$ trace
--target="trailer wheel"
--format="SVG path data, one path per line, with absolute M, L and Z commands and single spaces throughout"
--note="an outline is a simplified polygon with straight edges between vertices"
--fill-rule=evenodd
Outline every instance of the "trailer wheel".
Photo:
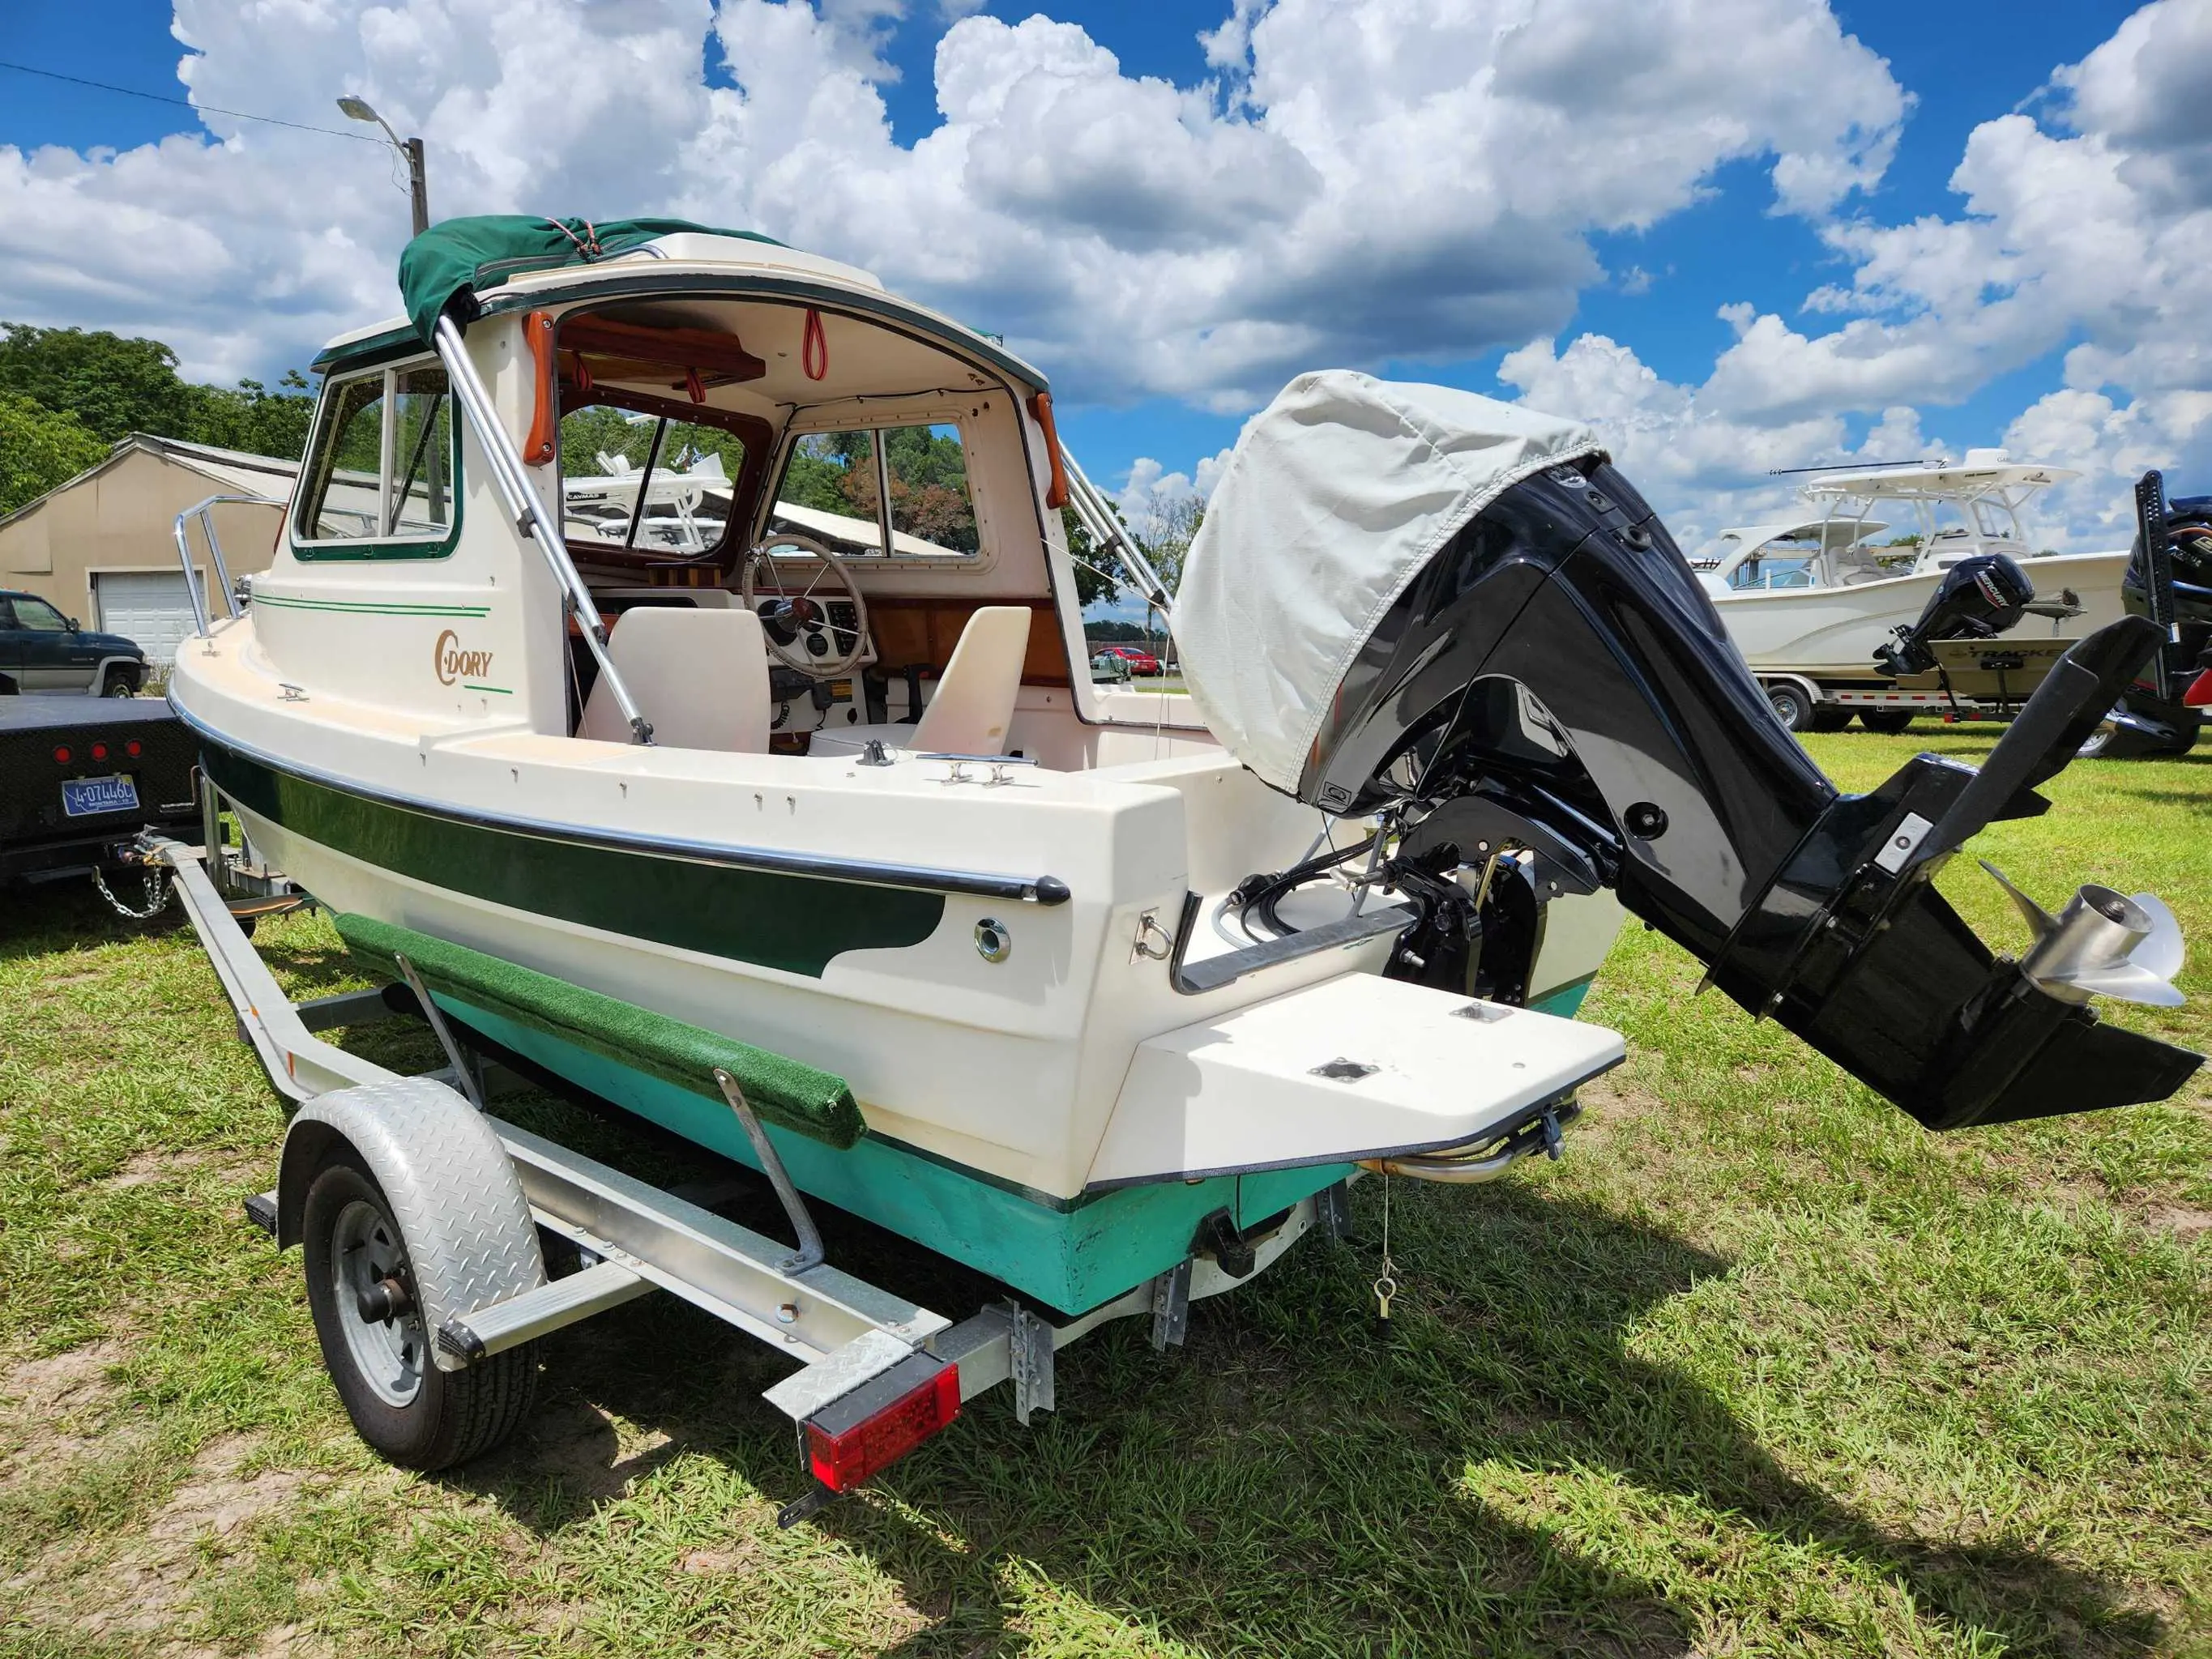
M 407 1241 L 382 1188 L 349 1143 L 336 1140 L 307 1188 L 301 1218 L 309 1304 L 325 1364 L 357 1432 L 380 1455 L 403 1467 L 431 1472 L 467 1461 L 506 1440 L 529 1413 L 536 1392 L 537 1364 L 532 1344 L 495 1353 L 465 1370 L 442 1370 L 434 1364 Z
M 1914 711 L 1910 708 L 1886 709 L 1861 708 L 1857 716 L 1862 725 L 1869 731 L 1885 734 L 1901 734 L 1909 728 L 1914 717 Z
M 1811 726 L 1814 705 L 1800 688 L 1787 682 L 1772 682 L 1764 687 L 1771 708 L 1785 729 L 1794 732 L 1803 732 Z
M 1851 712 L 1849 708 L 1824 705 L 1816 705 L 1813 711 L 1809 730 L 1817 732 L 1837 732 L 1845 729 L 1851 720 Z

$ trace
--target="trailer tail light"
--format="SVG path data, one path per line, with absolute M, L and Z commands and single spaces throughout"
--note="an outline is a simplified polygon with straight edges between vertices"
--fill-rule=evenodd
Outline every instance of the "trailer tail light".
M 67 765 L 72 761 L 72 750 L 66 745 L 58 745 L 53 751 L 53 759 L 58 764 Z
M 823 1486 L 837 1493 L 852 1490 L 951 1423 L 958 1415 L 961 1401 L 957 1366 L 917 1352 L 805 1420 L 805 1443 L 812 1473 Z
M 143 744 L 137 738 L 127 739 L 125 745 L 125 752 L 132 759 L 139 758 L 143 753 Z
M 95 761 L 104 761 L 108 758 L 109 750 L 105 743 L 94 742 L 90 748 L 90 757 Z

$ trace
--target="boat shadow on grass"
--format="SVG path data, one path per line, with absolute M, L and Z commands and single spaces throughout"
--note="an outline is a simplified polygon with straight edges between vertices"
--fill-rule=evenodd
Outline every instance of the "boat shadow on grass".
M 835 1504 L 812 1523 L 893 1578 L 927 1626 L 889 1651 L 902 1656 L 996 1652 L 1054 1632 L 1086 1650 L 1106 1627 L 1207 1651 L 1690 1655 L 1713 1628 L 1744 1631 L 1756 1647 L 1841 1642 L 1905 1597 L 1936 1631 L 1990 1632 L 2009 1654 L 2138 1654 L 2159 1642 L 2162 1626 L 2106 1582 L 2025 1549 L 1947 1546 L 1881 1528 L 1784 1469 L 1710 1389 L 1631 1352 L 1632 1332 L 1654 1305 L 1728 1269 L 1725 1261 L 1596 1207 L 1511 1182 L 1484 1190 L 1399 1191 L 1394 1249 L 1406 1286 L 1387 1333 L 1371 1318 L 1374 1244 L 1310 1241 L 1252 1285 L 1195 1307 L 1186 1349 L 1155 1355 L 1143 1321 L 1119 1321 L 1060 1356 L 1057 1412 L 1021 1430 L 1003 1389 L 973 1401 L 959 1424 L 885 1477 L 878 1496 Z M 552 1338 L 539 1413 L 514 1448 L 449 1478 L 542 1532 L 568 1526 L 649 1471 L 692 1452 L 714 1459 L 777 1504 L 805 1489 L 789 1425 L 753 1397 L 785 1369 L 770 1355 L 665 1298 L 653 1298 Z M 825 1215 L 833 1261 L 955 1314 L 988 1298 L 989 1285 L 860 1222 Z M 774 1208 L 750 1194 L 726 1212 L 780 1234 Z M 654 1443 L 624 1456 L 611 1416 Z M 1371 1236 L 1375 1182 L 1357 1207 Z

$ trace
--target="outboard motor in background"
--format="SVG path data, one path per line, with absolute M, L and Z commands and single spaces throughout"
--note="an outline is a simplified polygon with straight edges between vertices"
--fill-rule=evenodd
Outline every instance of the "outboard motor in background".
M 1993 955 L 1931 884 L 1937 869 L 1986 823 L 2048 810 L 2035 787 L 2063 769 L 2159 643 L 2152 623 L 2125 617 L 2071 647 L 1978 769 L 1923 753 L 1869 795 L 1841 795 L 1777 719 L 1663 525 L 1584 428 L 1468 394 L 1335 371 L 1301 377 L 1246 428 L 1189 557 L 1176 617 L 1187 680 L 1211 728 L 1262 780 L 1334 816 L 1377 818 L 1380 868 L 1417 907 L 1389 971 L 1441 988 L 1512 998 L 1550 893 L 1613 888 L 1622 905 L 1707 964 L 1706 982 L 1798 1035 L 1932 1129 L 2161 1100 L 2181 1086 L 2202 1057 L 2097 1019 L 2088 993 L 2126 995 L 2124 968 L 2172 956 L 2163 908 L 2085 887 L 2063 926 L 2100 933 L 2094 975 L 2057 946 L 2021 963 Z M 1292 872 L 1248 881 L 1248 891 L 1277 896 Z
M 2195 744 L 2204 718 L 2204 703 L 2212 701 L 2212 685 L 2200 684 L 2212 667 L 2212 495 L 2166 500 L 2161 473 L 2148 471 L 2136 486 L 2137 528 L 2123 585 L 2123 605 L 2130 615 L 2149 618 L 2166 641 L 2083 750 L 2108 758 L 2184 754 Z
M 1875 658 L 1888 672 L 1899 676 L 1934 672 L 1938 666 L 1937 655 L 1929 647 L 1935 641 L 1994 639 L 2016 626 L 2036 596 L 2033 585 L 2016 561 L 2003 554 L 1982 554 L 1963 558 L 1948 568 L 1916 623 L 1894 629 L 1895 643 L 1879 647 Z

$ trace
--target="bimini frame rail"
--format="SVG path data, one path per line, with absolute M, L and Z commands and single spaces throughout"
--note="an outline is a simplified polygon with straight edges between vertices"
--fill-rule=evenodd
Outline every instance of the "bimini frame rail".
M 194 577 L 189 534 L 189 523 L 197 519 L 208 549 L 215 575 L 228 616 L 234 618 L 240 614 L 211 515 L 214 507 L 223 504 L 253 504 L 284 507 L 284 503 L 264 495 L 216 493 L 178 514 L 173 522 L 173 538 L 178 550 L 188 598 L 196 618 L 195 639 L 207 635 L 211 626 L 209 607 Z
M 568 611 L 574 615 L 599 673 L 630 728 L 634 743 L 652 744 L 653 732 L 608 656 L 606 632 L 590 591 L 568 555 L 566 542 L 531 481 L 528 471 L 501 421 L 467 352 L 461 331 L 448 316 L 441 315 L 436 325 L 436 349 L 447 370 L 450 383 L 490 465 L 495 484 L 504 500 L 517 532 L 533 540 L 561 586 Z
M 1172 601 L 1158 575 L 1121 523 L 1119 515 L 1080 468 L 1073 455 L 1063 447 L 1060 453 L 1069 482 L 1068 505 L 1099 552 L 1114 554 L 1148 605 L 1158 611 L 1172 632 Z

